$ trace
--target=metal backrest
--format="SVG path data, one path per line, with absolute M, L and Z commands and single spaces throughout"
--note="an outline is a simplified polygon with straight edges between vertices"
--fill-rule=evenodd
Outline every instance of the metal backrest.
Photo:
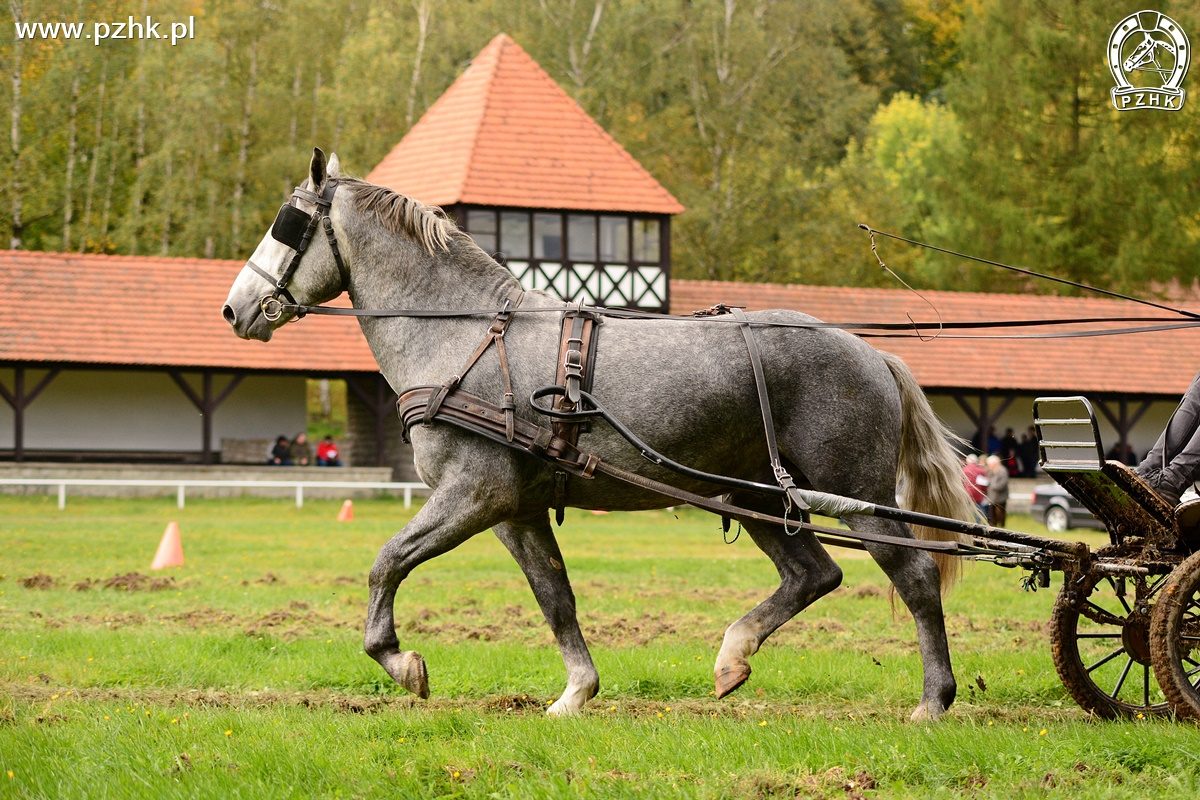
M 1133 537 L 1145 538 L 1164 550 L 1176 549 L 1179 541 L 1172 508 L 1128 467 L 1116 461 L 1106 461 L 1093 409 L 1086 397 L 1040 397 L 1034 401 L 1034 417 L 1039 440 L 1040 462 L 1043 469 L 1105 524 L 1114 543 Z
M 1104 463 L 1104 454 L 1094 411 L 1089 401 L 1083 396 L 1064 397 L 1041 397 L 1034 400 L 1034 421 L 1039 441 L 1039 465 L 1050 474 L 1056 471 L 1098 471 Z

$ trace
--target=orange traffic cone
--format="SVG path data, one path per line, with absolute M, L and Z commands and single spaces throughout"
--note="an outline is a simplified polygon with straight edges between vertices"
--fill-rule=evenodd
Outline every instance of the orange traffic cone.
M 337 522 L 349 522 L 353 521 L 354 515 L 353 505 L 351 499 L 346 499 L 343 504 L 337 516 Z
M 167 525 L 150 568 L 154 570 L 184 565 L 184 560 L 180 529 L 177 522 L 171 521 Z

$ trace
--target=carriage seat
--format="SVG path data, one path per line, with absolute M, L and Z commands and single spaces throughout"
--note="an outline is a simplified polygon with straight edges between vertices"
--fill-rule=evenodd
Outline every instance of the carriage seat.
M 1200 501 L 1194 508 L 1180 509 L 1182 516 L 1131 468 L 1119 462 L 1106 460 L 1093 408 L 1085 397 L 1038 397 L 1034 403 L 1034 421 L 1039 438 L 1040 466 L 1105 524 L 1115 543 L 1129 537 L 1144 536 L 1169 549 L 1177 548 L 1183 540 L 1200 541 L 1200 537 L 1193 538 L 1200 527 Z

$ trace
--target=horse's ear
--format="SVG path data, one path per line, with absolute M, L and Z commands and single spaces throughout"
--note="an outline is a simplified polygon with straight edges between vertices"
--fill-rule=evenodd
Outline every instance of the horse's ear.
M 311 190 L 315 192 L 320 192 L 327 178 L 327 171 L 325 153 L 319 148 L 314 146 L 314 150 L 310 165 Z
M 336 153 L 331 153 L 328 160 L 326 171 L 329 178 L 340 178 L 341 176 L 340 161 Z

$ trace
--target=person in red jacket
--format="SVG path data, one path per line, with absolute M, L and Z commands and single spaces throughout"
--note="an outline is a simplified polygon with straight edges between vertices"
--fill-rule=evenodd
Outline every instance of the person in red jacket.
M 988 515 L 986 490 L 989 483 L 987 469 L 979 461 L 979 457 L 972 453 L 967 456 L 964 468 L 964 483 L 971 498 L 985 519 Z
M 318 445 L 317 450 L 317 466 L 330 466 L 334 467 L 341 466 L 340 456 L 338 448 L 331 435 L 326 435 Z

